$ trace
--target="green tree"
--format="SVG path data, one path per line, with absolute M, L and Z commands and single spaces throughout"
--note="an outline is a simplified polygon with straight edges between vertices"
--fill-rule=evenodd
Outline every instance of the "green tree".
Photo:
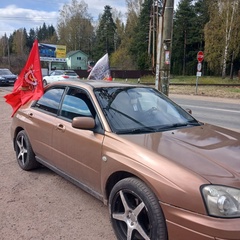
M 132 37 L 132 40 L 130 48 L 130 51 L 134 58 L 136 62 L 138 69 L 145 70 L 145 69 L 149 69 L 151 65 L 151 60 L 148 53 L 149 33 L 149 25 L 151 14 L 152 0 L 145 0 L 142 6 L 142 7 L 139 18 L 138 17 L 137 25 L 134 30 L 136 31 Z
M 124 38 L 124 34 L 125 28 L 124 23 L 122 19 L 123 17 L 121 12 L 116 9 L 113 9 L 112 12 L 112 17 L 114 22 L 116 26 L 115 36 L 114 47 L 114 52 L 118 49 L 120 45 L 123 38 Z
M 127 7 L 127 11 L 126 24 L 121 26 L 120 28 L 120 32 L 122 31 L 121 37 L 121 41 L 120 45 L 114 53 L 112 54 L 111 59 L 111 65 L 118 69 L 123 70 L 129 70 L 136 69 L 137 65 L 134 57 L 131 53 L 131 47 L 133 40 L 135 34 L 136 34 L 135 30 L 137 26 L 138 22 L 138 20 L 142 7 L 143 0 L 126 0 Z M 119 26 L 117 20 L 116 21 L 117 30 L 119 33 Z
M 233 62 L 236 57 L 239 56 L 240 27 L 239 23 L 240 19 L 239 10 L 240 12 L 240 0 L 214 0 L 212 1 L 208 0 L 209 8 L 210 21 L 206 25 L 204 30 L 205 34 L 205 51 L 206 59 L 211 70 L 217 73 L 221 72 L 222 78 L 226 77 L 227 68 L 229 63 Z
M 204 50 L 205 43 L 204 36 L 204 28 L 207 22 L 209 22 L 208 2 L 208 0 L 199 0 L 195 3 L 194 8 L 194 9 L 196 16 L 196 27 L 197 25 L 196 32 L 197 39 L 196 44 L 196 46 L 198 50 Z
M 43 25 L 37 28 L 35 29 L 37 30 L 31 29 L 30 30 L 29 35 L 29 39 L 31 46 L 35 38 L 37 38 L 39 42 L 49 43 L 54 44 L 56 44 L 58 40 L 56 31 L 52 24 L 47 26 L 44 22 Z
M 106 5 L 104 8 L 104 12 L 100 17 L 99 25 L 98 25 L 96 33 L 96 38 L 94 56 L 95 60 L 97 60 L 103 56 L 106 52 L 110 55 L 114 52 L 116 43 L 116 24 L 113 19 L 112 12 L 111 13 L 112 8 L 110 6 Z
M 37 33 L 37 37 L 39 41 L 40 42 L 41 42 L 48 38 L 48 32 L 47 27 L 44 21 L 43 25 L 38 28 Z
M 8 54 L 8 38 L 6 34 L 2 37 L 1 36 L 0 43 L 0 48 L 2 51 L 0 53 L 0 57 L 6 57 Z
M 180 74 L 184 75 L 189 74 L 193 75 L 196 71 L 196 59 L 197 53 L 200 49 L 201 41 L 199 38 L 199 30 L 197 19 L 197 15 L 194 8 L 193 0 L 181 0 L 178 5 L 178 7 L 174 17 L 173 41 L 172 60 L 172 72 L 176 74 Z
M 21 28 L 23 29 L 19 29 L 14 32 L 13 35 L 12 49 L 13 53 L 17 55 L 22 56 L 26 55 L 26 53 L 27 33 L 25 28 Z
M 27 42 L 26 45 L 28 49 L 31 49 L 33 45 L 34 40 L 36 39 L 37 35 L 36 31 L 35 31 L 32 27 L 29 31 L 27 38 Z

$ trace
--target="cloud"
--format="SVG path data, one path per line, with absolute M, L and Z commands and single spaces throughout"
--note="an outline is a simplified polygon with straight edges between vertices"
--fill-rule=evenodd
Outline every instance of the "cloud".
M 0 8 L 0 37 L 6 33 L 8 37 L 11 34 L 16 30 L 22 28 L 26 28 L 27 32 L 32 28 L 35 29 L 41 26 L 44 22 L 48 25 L 53 25 L 55 28 L 57 24 L 57 20 L 59 16 L 59 10 L 61 10 L 63 6 L 63 1 L 46 2 L 42 0 L 42 5 L 35 5 L 34 8 L 36 9 L 30 9 L 31 7 L 26 4 L 26 9 L 25 7 L 24 0 L 21 1 L 22 7 L 18 7 L 18 3 L 13 4 Z M 85 0 L 88 6 L 88 13 L 92 16 L 94 21 L 98 21 L 99 14 L 103 14 L 105 5 L 108 5 L 115 9 L 124 13 L 126 12 L 126 7 L 125 0 L 118 1 L 114 0 L 89 0 L 87 1 Z M 67 4 L 71 4 L 70 0 L 64 2 Z M 52 9 L 50 11 L 46 9 Z
M 51 12 L 34 10 L 30 9 L 23 8 L 19 8 L 15 5 L 10 5 L 5 8 L 0 8 L 0 36 L 4 35 L 6 33 L 7 35 L 11 34 L 14 30 L 16 30 L 20 28 L 25 28 L 28 32 L 30 28 L 34 28 L 41 26 L 44 22 L 48 25 L 51 25 L 56 26 L 58 14 L 58 12 L 54 11 Z
M 93 16 L 94 20 L 98 20 L 97 19 L 99 15 L 99 14 L 103 14 L 104 10 L 104 8 L 107 4 L 108 5 L 113 8 L 111 9 L 116 9 L 121 12 L 124 13 L 126 12 L 126 7 L 125 0 L 120 1 L 112 0 L 97 0 L 99 1 L 93 0 L 89 0 L 85 2 L 88 4 L 89 13 Z

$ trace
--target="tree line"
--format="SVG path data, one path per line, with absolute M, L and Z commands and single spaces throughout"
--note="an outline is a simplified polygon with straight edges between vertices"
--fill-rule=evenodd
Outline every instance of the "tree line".
M 156 48 L 158 25 L 158 18 L 162 13 L 164 0 L 125 0 L 128 12 L 124 15 L 116 9 L 112 9 L 110 5 L 105 6 L 97 21 L 93 21 L 93 18 L 89 12 L 87 3 L 83 0 L 73 0 L 69 3 L 65 3 L 60 11 L 56 26 L 49 25 L 45 23 L 41 26 L 35 29 L 30 29 L 28 33 L 25 28 L 17 29 L 9 36 L 4 35 L 0 40 L 0 67 L 8 67 L 18 73 L 25 63 L 35 38 L 38 38 L 39 42 L 55 44 L 66 45 L 67 52 L 76 50 L 80 50 L 88 54 L 90 60 L 96 61 L 108 52 L 110 56 L 111 68 L 119 70 L 150 70 L 154 73 L 156 58 Z M 208 75 L 220 75 L 224 78 L 238 73 L 240 61 L 240 48 L 238 43 L 240 39 L 240 27 L 239 20 L 240 0 L 180 0 L 173 18 L 173 36 L 171 44 L 171 74 L 178 75 L 195 75 L 197 70 L 197 55 L 198 51 L 204 51 L 203 74 Z

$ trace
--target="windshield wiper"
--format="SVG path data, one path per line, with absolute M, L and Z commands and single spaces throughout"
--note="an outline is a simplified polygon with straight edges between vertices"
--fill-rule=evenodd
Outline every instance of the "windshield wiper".
M 158 131 L 166 131 L 172 129 L 176 129 L 184 127 L 193 126 L 200 126 L 200 124 L 196 121 L 188 121 L 190 122 L 181 123 L 177 123 L 166 125 L 163 126 L 158 128 Z
M 157 130 L 156 128 L 146 127 L 142 128 L 137 128 L 124 130 L 120 130 L 115 133 L 122 134 L 138 134 L 149 133 L 156 132 Z

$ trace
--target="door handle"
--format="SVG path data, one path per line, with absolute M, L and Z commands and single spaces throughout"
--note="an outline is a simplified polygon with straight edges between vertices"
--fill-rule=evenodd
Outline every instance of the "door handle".
M 33 113 L 31 112 L 27 114 L 29 118 L 32 118 L 33 117 Z
M 57 123 L 56 129 L 61 131 L 65 131 L 66 128 L 63 124 L 59 123 L 58 125 Z

